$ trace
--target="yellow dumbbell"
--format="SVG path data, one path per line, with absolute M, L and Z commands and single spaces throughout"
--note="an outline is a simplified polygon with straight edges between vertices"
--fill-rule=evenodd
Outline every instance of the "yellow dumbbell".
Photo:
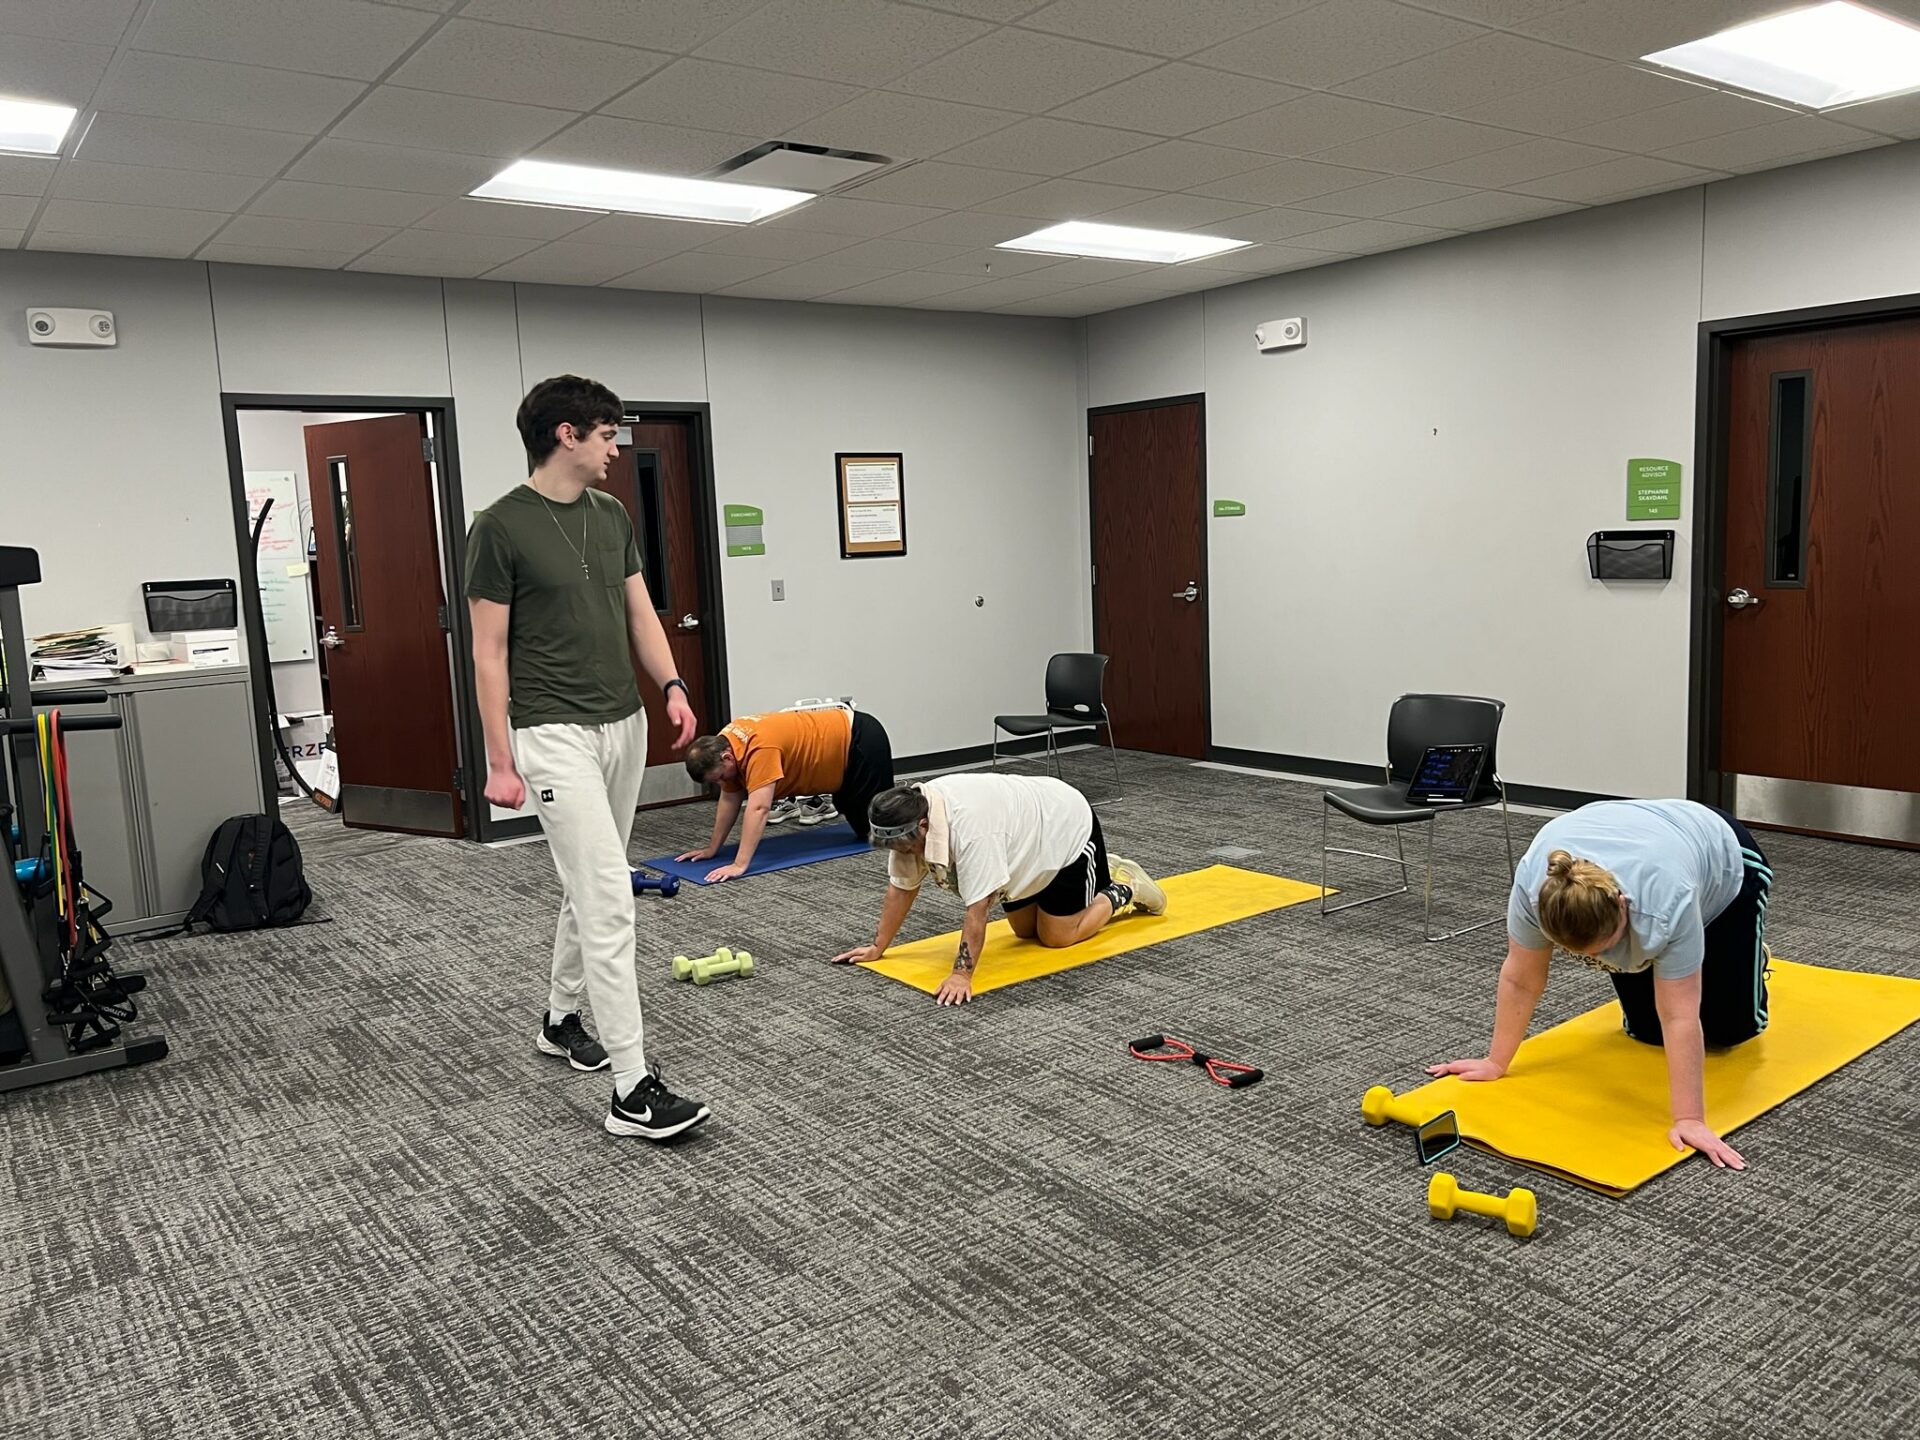
M 1436 1219 L 1449 1220 L 1460 1210 L 1502 1220 L 1511 1234 L 1518 1237 L 1531 1236 L 1537 1224 L 1537 1196 L 1530 1190 L 1517 1186 L 1504 1197 L 1461 1189 L 1453 1175 L 1446 1172 L 1438 1172 L 1433 1175 L 1428 1188 L 1428 1203 L 1431 1215 Z
M 1403 1097 L 1396 1097 L 1387 1086 L 1377 1085 L 1368 1089 L 1363 1096 L 1363 1117 L 1369 1125 L 1380 1126 L 1391 1120 L 1410 1126 L 1418 1126 L 1425 1122 Z

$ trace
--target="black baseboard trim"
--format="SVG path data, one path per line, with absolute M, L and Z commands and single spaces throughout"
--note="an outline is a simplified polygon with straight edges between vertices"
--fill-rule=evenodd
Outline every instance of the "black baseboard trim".
M 540 834 L 542 829 L 536 815 L 517 815 L 510 819 L 488 822 L 483 843 L 495 843 L 523 838 Z
M 1212 762 L 1360 783 L 1380 783 L 1384 777 L 1384 766 L 1216 746 L 1209 746 L 1208 757 Z M 1625 798 L 1607 794 L 1531 785 L 1509 781 L 1506 788 L 1509 800 L 1514 803 L 1569 811 L 1593 802 Z
M 978 745 L 951 750 L 895 757 L 894 768 L 897 775 L 956 768 L 990 760 L 996 751 L 992 745 Z M 1046 736 L 1003 739 L 996 748 L 1001 756 L 1022 756 L 1045 753 L 1047 746 Z M 1056 732 L 1054 743 L 1061 748 L 1079 744 L 1103 744 L 1095 727 Z

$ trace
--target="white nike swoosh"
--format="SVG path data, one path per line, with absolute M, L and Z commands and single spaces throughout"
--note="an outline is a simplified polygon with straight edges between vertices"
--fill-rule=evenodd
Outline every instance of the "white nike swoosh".
M 642 1106 L 636 1111 L 628 1110 L 623 1113 L 631 1117 L 637 1118 L 640 1123 L 650 1123 L 653 1117 L 650 1107 Z

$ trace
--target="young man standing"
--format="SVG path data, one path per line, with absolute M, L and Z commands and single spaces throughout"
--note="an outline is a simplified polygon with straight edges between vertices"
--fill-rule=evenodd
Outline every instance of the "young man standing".
M 716 735 L 699 737 L 689 747 L 684 765 L 695 782 L 719 784 L 721 791 L 712 838 L 706 847 L 678 856 L 681 862 L 715 857 L 744 810 L 741 838 L 734 860 L 707 873 L 708 884 L 744 876 L 762 838 L 776 798 L 832 794 L 834 807 L 862 841 L 868 837 L 870 801 L 895 784 L 889 735 L 874 716 L 838 705 L 737 717 Z
M 529 456 L 530 479 L 476 516 L 469 536 L 466 587 L 472 621 L 476 686 L 488 759 L 487 800 L 512 810 L 533 802 L 563 889 L 547 1006 L 536 1048 L 587 1072 L 612 1067 L 615 1093 L 604 1126 L 611 1134 L 667 1140 L 708 1118 L 706 1106 L 668 1091 L 659 1068 L 646 1062 L 635 963 L 635 914 L 627 849 L 646 763 L 647 725 L 628 650 L 664 694 L 678 749 L 697 726 L 648 591 L 627 511 L 616 499 L 593 489 L 617 454 L 622 403 L 608 388 L 574 375 L 545 380 L 526 395 L 515 418 Z M 598 1043 L 583 1029 L 578 1012 L 583 995 L 590 998 L 602 1037 Z

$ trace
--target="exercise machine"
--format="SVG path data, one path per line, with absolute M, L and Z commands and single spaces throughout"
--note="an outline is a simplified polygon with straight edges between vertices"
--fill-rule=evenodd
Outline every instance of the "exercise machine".
M 109 902 L 86 888 L 66 804 L 63 732 L 119 729 L 118 715 L 36 717 L 34 705 L 67 707 L 105 704 L 106 692 L 62 687 L 34 692 L 19 591 L 41 579 L 38 553 L 31 548 L 0 546 L 0 739 L 0 844 L 8 860 L 0 880 L 0 1054 L 24 1047 L 25 1054 L 10 1064 L 0 1063 L 0 1092 L 159 1059 L 167 1053 L 166 1039 L 156 1034 L 124 1039 L 120 1026 L 136 1015 L 131 997 L 144 988 L 144 976 L 116 973 L 105 957 L 112 941 L 97 921 Z

